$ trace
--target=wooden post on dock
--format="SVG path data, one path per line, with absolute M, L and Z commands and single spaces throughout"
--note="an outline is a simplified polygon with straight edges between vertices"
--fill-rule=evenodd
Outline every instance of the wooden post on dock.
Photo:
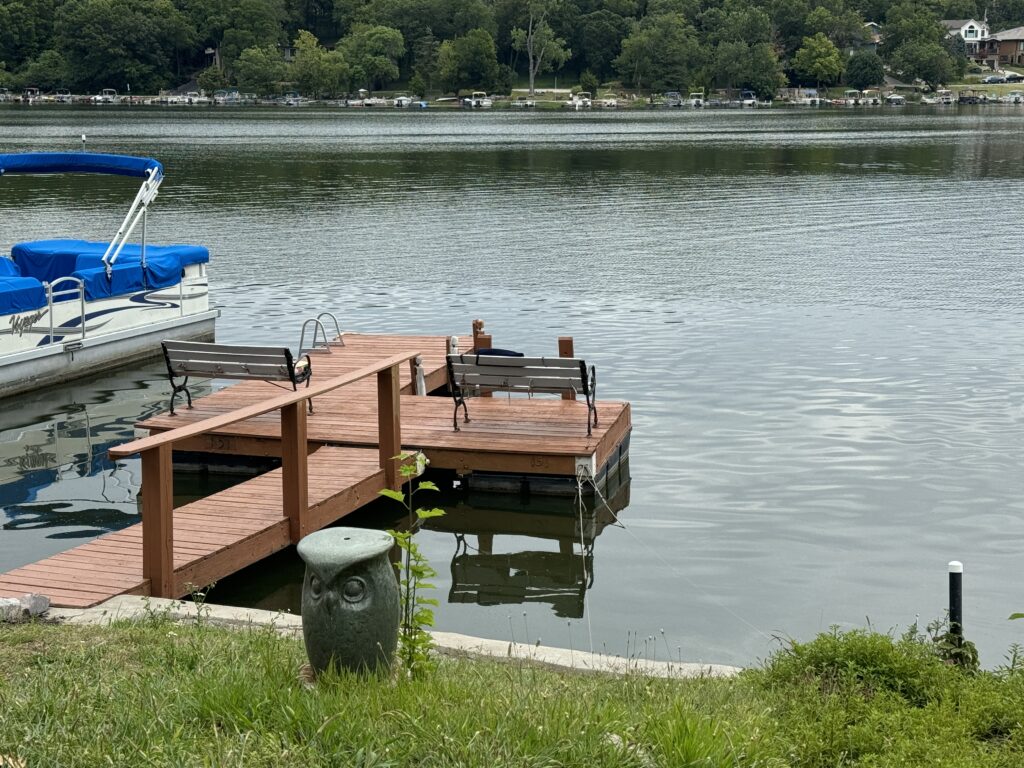
M 562 336 L 558 338 L 558 350 L 560 358 L 574 358 L 574 339 L 570 336 Z M 562 400 L 576 400 L 576 394 L 573 392 L 563 392 L 561 396 Z
M 150 581 L 150 596 L 175 598 L 173 579 L 173 479 L 172 448 L 171 444 L 162 444 L 141 453 L 142 473 L 142 500 L 143 540 L 142 555 L 143 577 Z
M 475 319 L 472 324 L 473 334 L 473 351 L 475 352 L 481 349 L 489 349 L 493 347 L 492 335 L 484 333 L 484 321 L 480 319 Z M 479 397 L 490 398 L 493 393 L 489 390 L 481 390 L 478 395 Z
M 283 507 L 284 515 L 289 518 L 289 532 L 292 543 L 296 543 L 307 534 L 308 490 L 307 441 L 307 418 L 305 400 L 281 407 L 281 444 Z
M 399 367 L 395 365 L 377 373 L 378 397 L 379 462 L 385 473 L 385 484 L 389 489 L 398 490 L 401 485 L 401 479 L 398 474 L 398 462 L 394 459 L 401 451 L 399 383 Z

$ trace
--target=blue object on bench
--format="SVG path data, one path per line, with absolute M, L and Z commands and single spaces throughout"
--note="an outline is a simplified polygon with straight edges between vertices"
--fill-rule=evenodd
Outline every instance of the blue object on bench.
M 484 349 L 474 350 L 473 354 L 484 356 L 519 357 L 524 357 L 524 353 L 498 348 L 488 348 Z
M 8 258 L 4 258 L 0 257 L 0 277 L 22 277 L 21 273 L 16 263 L 12 260 Z
M 45 291 L 39 281 L 29 277 L 3 276 L 0 279 L 0 315 L 10 315 L 47 307 L 47 300 Z

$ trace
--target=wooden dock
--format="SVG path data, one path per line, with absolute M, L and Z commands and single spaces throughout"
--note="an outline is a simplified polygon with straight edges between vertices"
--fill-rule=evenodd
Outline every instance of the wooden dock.
M 57 606 L 86 607 L 123 593 L 178 597 L 250 565 L 372 501 L 383 488 L 398 488 L 397 464 L 392 459 L 402 448 L 424 451 L 434 467 L 470 472 L 574 476 L 581 465 L 593 473 L 616 460 L 631 428 L 628 402 L 598 402 L 599 426 L 587 437 L 585 405 L 567 400 L 482 397 L 470 401 L 471 422 L 452 430 L 452 398 L 413 394 L 416 377 L 410 362 L 418 358 L 427 393 L 444 386 L 449 337 L 344 334 L 343 340 L 311 354 L 314 373 L 312 387 L 284 393 L 267 382 L 244 381 L 197 400 L 194 408 L 154 417 L 138 425 L 151 435 L 110 450 L 113 459 L 142 456 L 142 523 L 106 535 L 52 557 L 0 575 L 0 597 L 42 592 Z M 280 457 L 281 467 L 198 501 L 173 509 L 173 454 L 174 450 L 246 456 Z M 478 334 L 459 345 L 462 351 L 490 343 L 490 338 Z M 306 416 L 306 400 L 313 397 L 314 413 Z

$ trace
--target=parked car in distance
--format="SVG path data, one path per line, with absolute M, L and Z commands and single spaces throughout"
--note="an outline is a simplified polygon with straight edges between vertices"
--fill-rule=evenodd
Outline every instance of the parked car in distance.
M 1014 72 L 1008 72 L 1005 77 L 1005 83 L 1015 83 L 1019 82 L 1024 81 L 1024 75 Z
M 1007 82 L 1006 77 L 1001 75 L 990 75 L 983 78 L 981 82 L 985 84 L 998 84 Z

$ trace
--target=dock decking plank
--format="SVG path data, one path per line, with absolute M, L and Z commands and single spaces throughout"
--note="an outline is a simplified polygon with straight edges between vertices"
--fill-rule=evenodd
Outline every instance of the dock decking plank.
M 273 470 L 210 496 L 175 509 L 173 519 L 174 545 L 174 582 L 177 595 L 187 595 L 191 585 L 204 586 L 289 545 L 289 520 L 283 516 L 281 470 Z M 88 607 L 120 594 L 148 594 L 149 585 L 142 575 L 142 525 L 138 524 L 103 536 L 49 558 L 0 574 L 0 596 L 18 596 L 32 591 L 48 595 L 55 606 Z M 309 515 L 321 528 L 368 502 L 385 485 L 376 450 L 327 446 L 309 455 Z

